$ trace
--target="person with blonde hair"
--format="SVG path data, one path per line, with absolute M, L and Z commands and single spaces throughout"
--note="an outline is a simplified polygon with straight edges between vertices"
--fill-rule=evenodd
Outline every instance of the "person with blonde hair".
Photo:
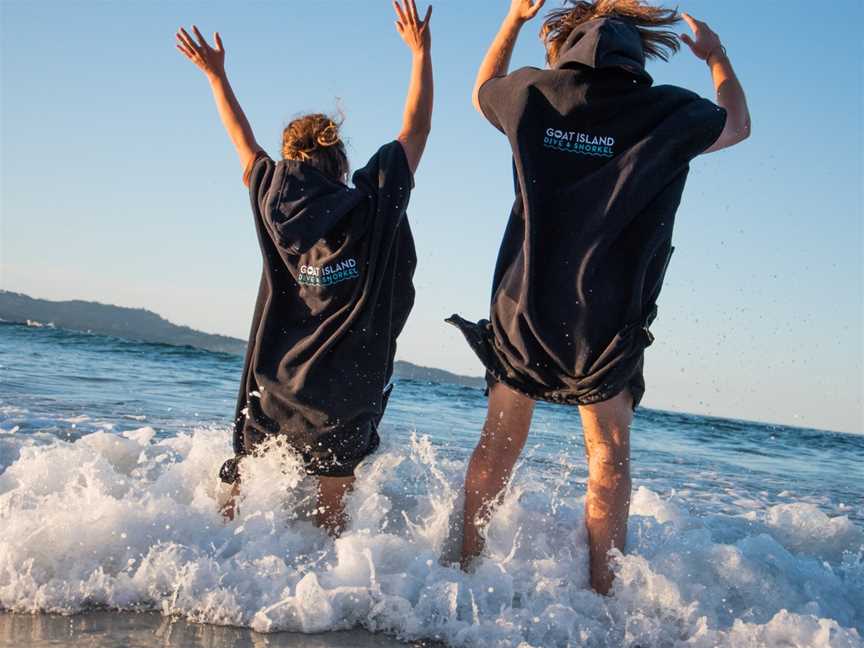
M 484 546 L 483 530 L 525 444 L 536 399 L 578 406 L 582 419 L 589 474 L 585 512 L 590 554 L 590 585 L 599 593 L 608 593 L 613 582 L 609 551 L 624 550 L 631 488 L 629 443 L 632 414 L 644 394 L 643 357 L 654 338 L 649 328 L 657 312 L 657 301 L 672 251 L 672 229 L 691 161 L 698 155 L 730 147 L 749 136 L 750 122 L 744 93 L 718 36 L 703 21 L 637 0 L 571 1 L 548 15 L 539 34 L 546 47 L 547 69 L 525 67 L 508 74 L 509 61 L 521 27 L 538 14 L 545 0 L 512 0 L 510 9 L 479 69 L 473 96 L 474 106 L 509 139 L 513 155 L 515 199 L 494 272 L 490 319 L 474 323 L 455 315 L 449 321 L 459 327 L 485 366 L 489 388 L 488 416 L 466 474 L 462 563 L 467 569 Z M 679 37 L 709 68 L 719 105 L 677 86 L 655 86 L 645 67 L 646 58 L 666 59 L 679 48 L 679 39 L 671 28 L 682 16 L 694 33 Z
M 430 17 L 431 5 L 421 20 L 414 0 L 394 3 L 397 31 L 412 53 L 412 70 L 401 130 L 395 140 L 382 146 L 352 177 L 353 187 L 347 184 L 349 165 L 338 121 L 323 114 L 308 114 L 293 120 L 283 131 L 282 160 L 272 160 L 260 146 L 230 86 L 224 66 L 225 50 L 218 32 L 211 47 L 194 25 L 191 35 L 181 28 L 177 33 L 177 48 L 207 76 L 222 123 L 235 147 L 250 194 L 253 219 L 263 257 L 263 268 L 238 398 L 234 430 L 234 457 L 225 462 L 219 475 L 234 488 L 222 511 L 229 520 L 235 518 L 244 458 L 275 438 L 292 449 L 318 483 L 317 523 L 335 536 L 345 525 L 344 496 L 354 482 L 354 470 L 379 444 L 378 426 L 388 399 L 397 339 L 413 306 L 416 253 L 406 213 L 415 173 L 430 133 L 433 102 Z

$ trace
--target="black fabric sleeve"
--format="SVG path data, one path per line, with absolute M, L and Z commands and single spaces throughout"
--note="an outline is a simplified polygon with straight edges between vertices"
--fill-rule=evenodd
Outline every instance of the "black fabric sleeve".
M 478 92 L 478 100 L 480 108 L 485 118 L 497 129 L 502 132 L 506 132 L 499 114 L 499 109 L 505 102 L 506 96 L 507 76 L 497 76 L 489 79 L 481 86 Z
M 250 197 L 253 207 L 257 215 L 263 214 L 265 206 L 264 202 L 273 179 L 276 166 L 276 162 L 271 159 L 267 154 L 261 151 L 256 157 L 248 170 L 244 180 L 248 179 L 248 185 Z
M 257 162 L 263 157 L 270 158 L 265 151 L 259 149 L 254 155 L 252 159 L 247 164 L 243 174 L 242 179 L 244 185 L 249 186 L 251 174 L 254 167 Z
M 506 133 L 516 124 L 522 109 L 522 91 L 526 88 L 537 69 L 535 68 L 527 67 L 516 70 L 505 76 L 499 76 L 488 79 L 480 88 L 478 92 L 478 100 L 482 113 L 491 124 L 500 131 Z
M 707 149 L 715 143 L 722 133 L 727 119 L 727 111 L 710 100 L 703 98 L 698 98 L 690 107 L 690 120 L 691 126 L 689 130 L 691 134 L 684 155 L 688 161 L 703 153 Z
M 372 197 L 375 202 L 378 217 L 386 216 L 390 218 L 394 227 L 405 212 L 414 184 L 413 175 L 403 148 L 399 141 L 393 141 L 383 146 L 373 155 L 365 166 L 355 172 L 352 179 L 355 187 Z

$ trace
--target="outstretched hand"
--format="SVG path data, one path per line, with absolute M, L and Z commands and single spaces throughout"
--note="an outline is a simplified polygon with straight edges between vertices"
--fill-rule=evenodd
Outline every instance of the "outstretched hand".
M 397 15 L 396 26 L 398 33 L 414 54 L 431 50 L 431 32 L 429 27 L 432 11 L 431 4 L 427 9 L 424 19 L 420 21 L 415 0 L 404 0 L 404 8 L 401 2 L 394 0 L 393 5 Z
M 511 6 L 509 12 L 509 16 L 521 22 L 526 22 L 534 18 L 543 6 L 546 0 L 511 0 Z
M 686 13 L 681 13 L 682 17 L 693 32 L 692 38 L 686 33 L 680 35 L 680 39 L 688 46 L 699 59 L 706 60 L 714 53 L 721 50 L 722 46 L 719 36 L 704 22 L 695 19 L 690 15 Z
M 195 35 L 197 42 L 181 27 L 176 34 L 177 42 L 175 47 L 182 53 L 209 77 L 224 75 L 224 67 L 225 51 L 219 33 L 214 33 L 214 48 L 209 45 L 195 25 L 191 29 Z

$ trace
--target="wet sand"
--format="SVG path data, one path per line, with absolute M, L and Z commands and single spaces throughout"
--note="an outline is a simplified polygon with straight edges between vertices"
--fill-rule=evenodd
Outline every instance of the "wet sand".
M 79 648 L 147 648 L 162 647 L 207 648 L 403 648 L 410 646 L 417 648 L 440 648 L 443 644 L 420 642 L 406 644 L 386 635 L 374 634 L 361 629 L 312 635 L 295 633 L 260 634 L 244 628 L 194 624 L 181 620 L 166 618 L 157 613 L 126 613 L 103 611 L 68 616 L 47 614 L 16 614 L 0 612 L 0 648 L 46 648 L 50 647 Z

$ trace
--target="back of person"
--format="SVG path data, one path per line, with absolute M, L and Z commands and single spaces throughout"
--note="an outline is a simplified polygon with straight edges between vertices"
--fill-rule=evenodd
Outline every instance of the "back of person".
M 493 342 L 487 346 L 491 374 L 533 397 L 583 404 L 607 399 L 629 383 L 637 404 L 643 393 L 639 381 L 630 379 L 638 372 L 642 350 L 652 342 L 648 330 L 671 251 L 671 234 L 690 160 L 714 142 L 722 130 L 726 112 L 691 92 L 674 86 L 654 86 L 646 70 L 638 29 L 615 17 L 587 22 L 572 33 L 553 69 L 523 68 L 485 82 L 479 93 L 480 106 L 490 122 L 509 137 L 514 157 L 516 196 L 493 284 L 491 320 Z
M 320 475 L 346 475 L 378 445 L 377 424 L 383 414 L 384 394 L 392 372 L 396 338 L 403 328 L 414 301 L 413 274 L 416 262 L 413 238 L 405 212 L 414 180 L 401 144 L 395 141 L 381 147 L 364 167 L 353 173 L 353 188 L 329 177 L 311 164 L 291 158 L 276 162 L 262 152 L 256 157 L 248 176 L 253 215 L 264 260 L 262 278 L 238 406 L 236 446 L 239 452 L 250 452 L 270 434 L 283 434 L 302 455 L 309 469 Z
M 512 150 L 516 195 L 494 273 L 489 320 L 471 322 L 454 314 L 448 321 L 458 326 L 486 369 L 489 394 L 487 418 L 466 472 L 461 565 L 469 568 L 485 544 L 482 530 L 526 442 L 536 399 L 579 406 L 589 471 L 585 516 L 589 539 L 592 587 L 605 594 L 611 586 L 609 549 L 624 549 L 631 483 L 629 475 L 629 426 L 645 391 L 643 350 L 654 341 L 650 328 L 671 253 L 672 230 L 691 160 L 701 153 L 733 145 L 749 135 L 749 117 L 744 96 L 718 37 L 704 23 L 644 0 L 570 0 L 546 15 L 540 32 L 550 69 L 524 68 L 506 73 L 521 26 L 538 14 L 545 0 L 511 0 L 510 8 L 476 75 L 473 105 L 508 138 Z M 646 57 L 666 58 L 678 49 L 678 35 L 669 28 L 682 18 L 693 28 L 695 40 L 681 35 L 697 57 L 708 62 L 720 106 L 676 86 L 655 86 L 645 67 Z
M 275 161 L 262 150 L 229 82 L 225 68 L 225 51 L 218 31 L 212 47 L 193 24 L 194 39 L 183 27 L 177 33 L 177 49 L 206 75 L 223 124 L 237 152 L 250 193 L 254 223 L 264 261 L 235 414 L 234 457 L 223 462 L 220 479 L 233 487 L 221 510 L 226 519 L 235 519 L 245 457 L 269 447 L 268 440 L 297 452 L 306 471 L 318 479 L 316 523 L 337 535 L 345 525 L 344 495 L 353 485 L 355 467 L 378 447 L 378 426 L 390 391 L 385 391 L 393 371 L 396 340 L 414 303 L 413 273 L 417 258 L 405 211 L 430 130 L 434 95 L 431 52 L 431 5 L 422 20 L 414 0 L 394 1 L 397 32 L 411 52 L 412 65 L 401 128 L 395 140 L 381 147 L 364 167 L 353 174 L 353 188 L 346 185 L 349 165 L 346 150 L 339 134 L 339 123 L 318 112 L 294 119 L 283 131 L 282 161 Z

